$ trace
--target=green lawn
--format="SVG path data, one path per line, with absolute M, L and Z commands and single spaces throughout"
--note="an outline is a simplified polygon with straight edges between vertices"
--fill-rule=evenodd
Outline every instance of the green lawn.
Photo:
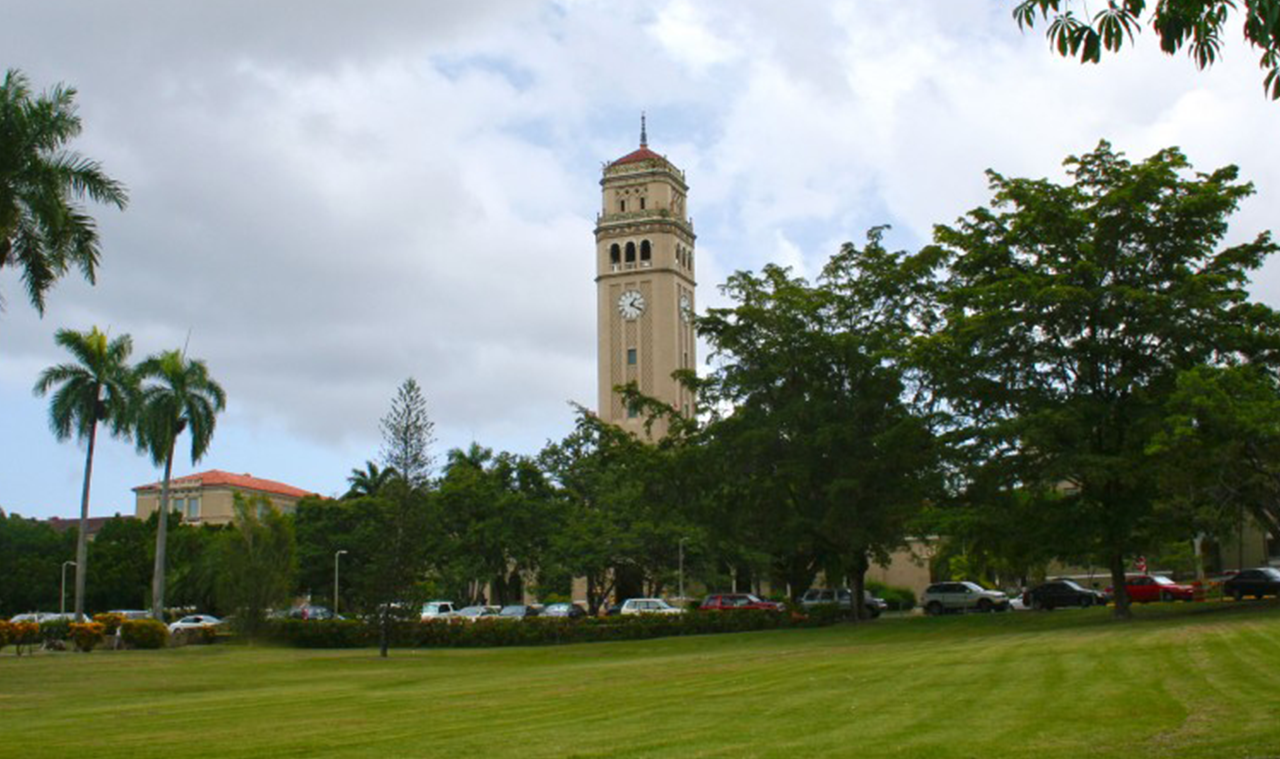
M 323 652 L 223 645 L 152 652 L 61 653 L 16 658 L 11 647 L 0 658 L 0 756 L 9 757 L 445 757 L 816 757 L 820 756 L 987 757 L 1280 757 L 1280 605 L 1211 603 L 1140 608 L 1135 623 L 1116 624 L 1104 609 L 962 617 L 883 619 L 870 625 L 563 647 L 484 650 L 394 651 L 387 661 L 370 651 Z

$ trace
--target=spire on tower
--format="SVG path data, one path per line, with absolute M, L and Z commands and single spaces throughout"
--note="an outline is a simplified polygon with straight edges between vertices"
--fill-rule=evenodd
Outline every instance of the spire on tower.
M 645 112 L 642 111 L 641 119 L 640 148 L 646 148 L 647 146 L 646 119 Z

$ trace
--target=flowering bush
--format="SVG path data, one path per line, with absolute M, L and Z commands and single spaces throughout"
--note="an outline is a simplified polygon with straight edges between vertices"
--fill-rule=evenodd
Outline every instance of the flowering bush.
M 89 622 L 85 623 L 72 623 L 69 627 L 70 637 L 79 651 L 89 652 L 105 640 L 105 628 L 103 624 L 96 622 Z
M 116 613 L 105 612 L 93 615 L 93 621 L 102 625 L 104 634 L 110 636 L 116 634 L 120 626 L 124 620 L 124 616 Z
M 121 625 L 120 630 L 121 636 L 125 644 L 132 648 L 145 649 L 158 649 L 166 646 L 169 636 L 168 629 L 162 622 L 152 619 L 141 619 L 137 620 L 125 620 Z
M 39 624 L 32 622 L 6 622 L 0 621 L 0 649 L 9 644 L 14 645 L 17 655 L 21 656 L 23 646 L 27 647 L 29 652 L 32 646 L 41 641 Z

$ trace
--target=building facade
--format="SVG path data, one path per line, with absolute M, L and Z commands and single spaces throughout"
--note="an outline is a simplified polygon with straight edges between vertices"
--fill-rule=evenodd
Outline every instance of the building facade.
M 604 166 L 602 180 L 602 206 L 595 231 L 597 260 L 598 330 L 598 417 L 643 438 L 648 437 L 640 411 L 627 405 L 615 388 L 634 383 L 642 394 L 665 402 L 686 416 L 694 413 L 694 396 L 671 375 L 680 369 L 693 370 L 696 365 L 696 345 L 692 319 L 696 304 L 694 233 L 687 211 L 687 186 L 684 173 L 664 157 L 649 149 L 642 119 L 640 148 Z M 655 439 L 666 433 L 664 425 L 656 425 L 650 436 Z
M 299 499 L 314 493 L 290 485 L 245 474 L 236 474 L 218 470 L 211 470 L 170 480 L 169 502 L 171 511 L 181 514 L 183 521 L 200 524 L 225 524 L 234 520 L 234 495 L 266 497 L 280 512 L 290 513 Z M 138 519 L 146 519 L 159 508 L 161 483 L 157 482 L 133 488 L 136 501 L 135 512 Z

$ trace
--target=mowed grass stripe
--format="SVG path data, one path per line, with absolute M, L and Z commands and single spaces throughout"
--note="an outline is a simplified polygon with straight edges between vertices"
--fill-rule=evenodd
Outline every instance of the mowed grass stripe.
M 1033 757 L 1266 756 L 1280 747 L 1280 693 L 1273 673 L 1280 670 L 1280 616 L 1274 605 L 1198 604 L 1144 607 L 1135 623 L 1114 624 L 1103 610 L 922 619 L 887 619 L 865 626 L 545 648 L 478 650 L 393 651 L 388 661 L 369 651 L 310 651 L 230 646 L 154 652 L 109 652 L 0 658 L 0 754 L 20 756 L 170 757 L 192 752 L 229 757 L 278 756 L 399 757 L 468 755 L 538 757 L 1029 756 Z

